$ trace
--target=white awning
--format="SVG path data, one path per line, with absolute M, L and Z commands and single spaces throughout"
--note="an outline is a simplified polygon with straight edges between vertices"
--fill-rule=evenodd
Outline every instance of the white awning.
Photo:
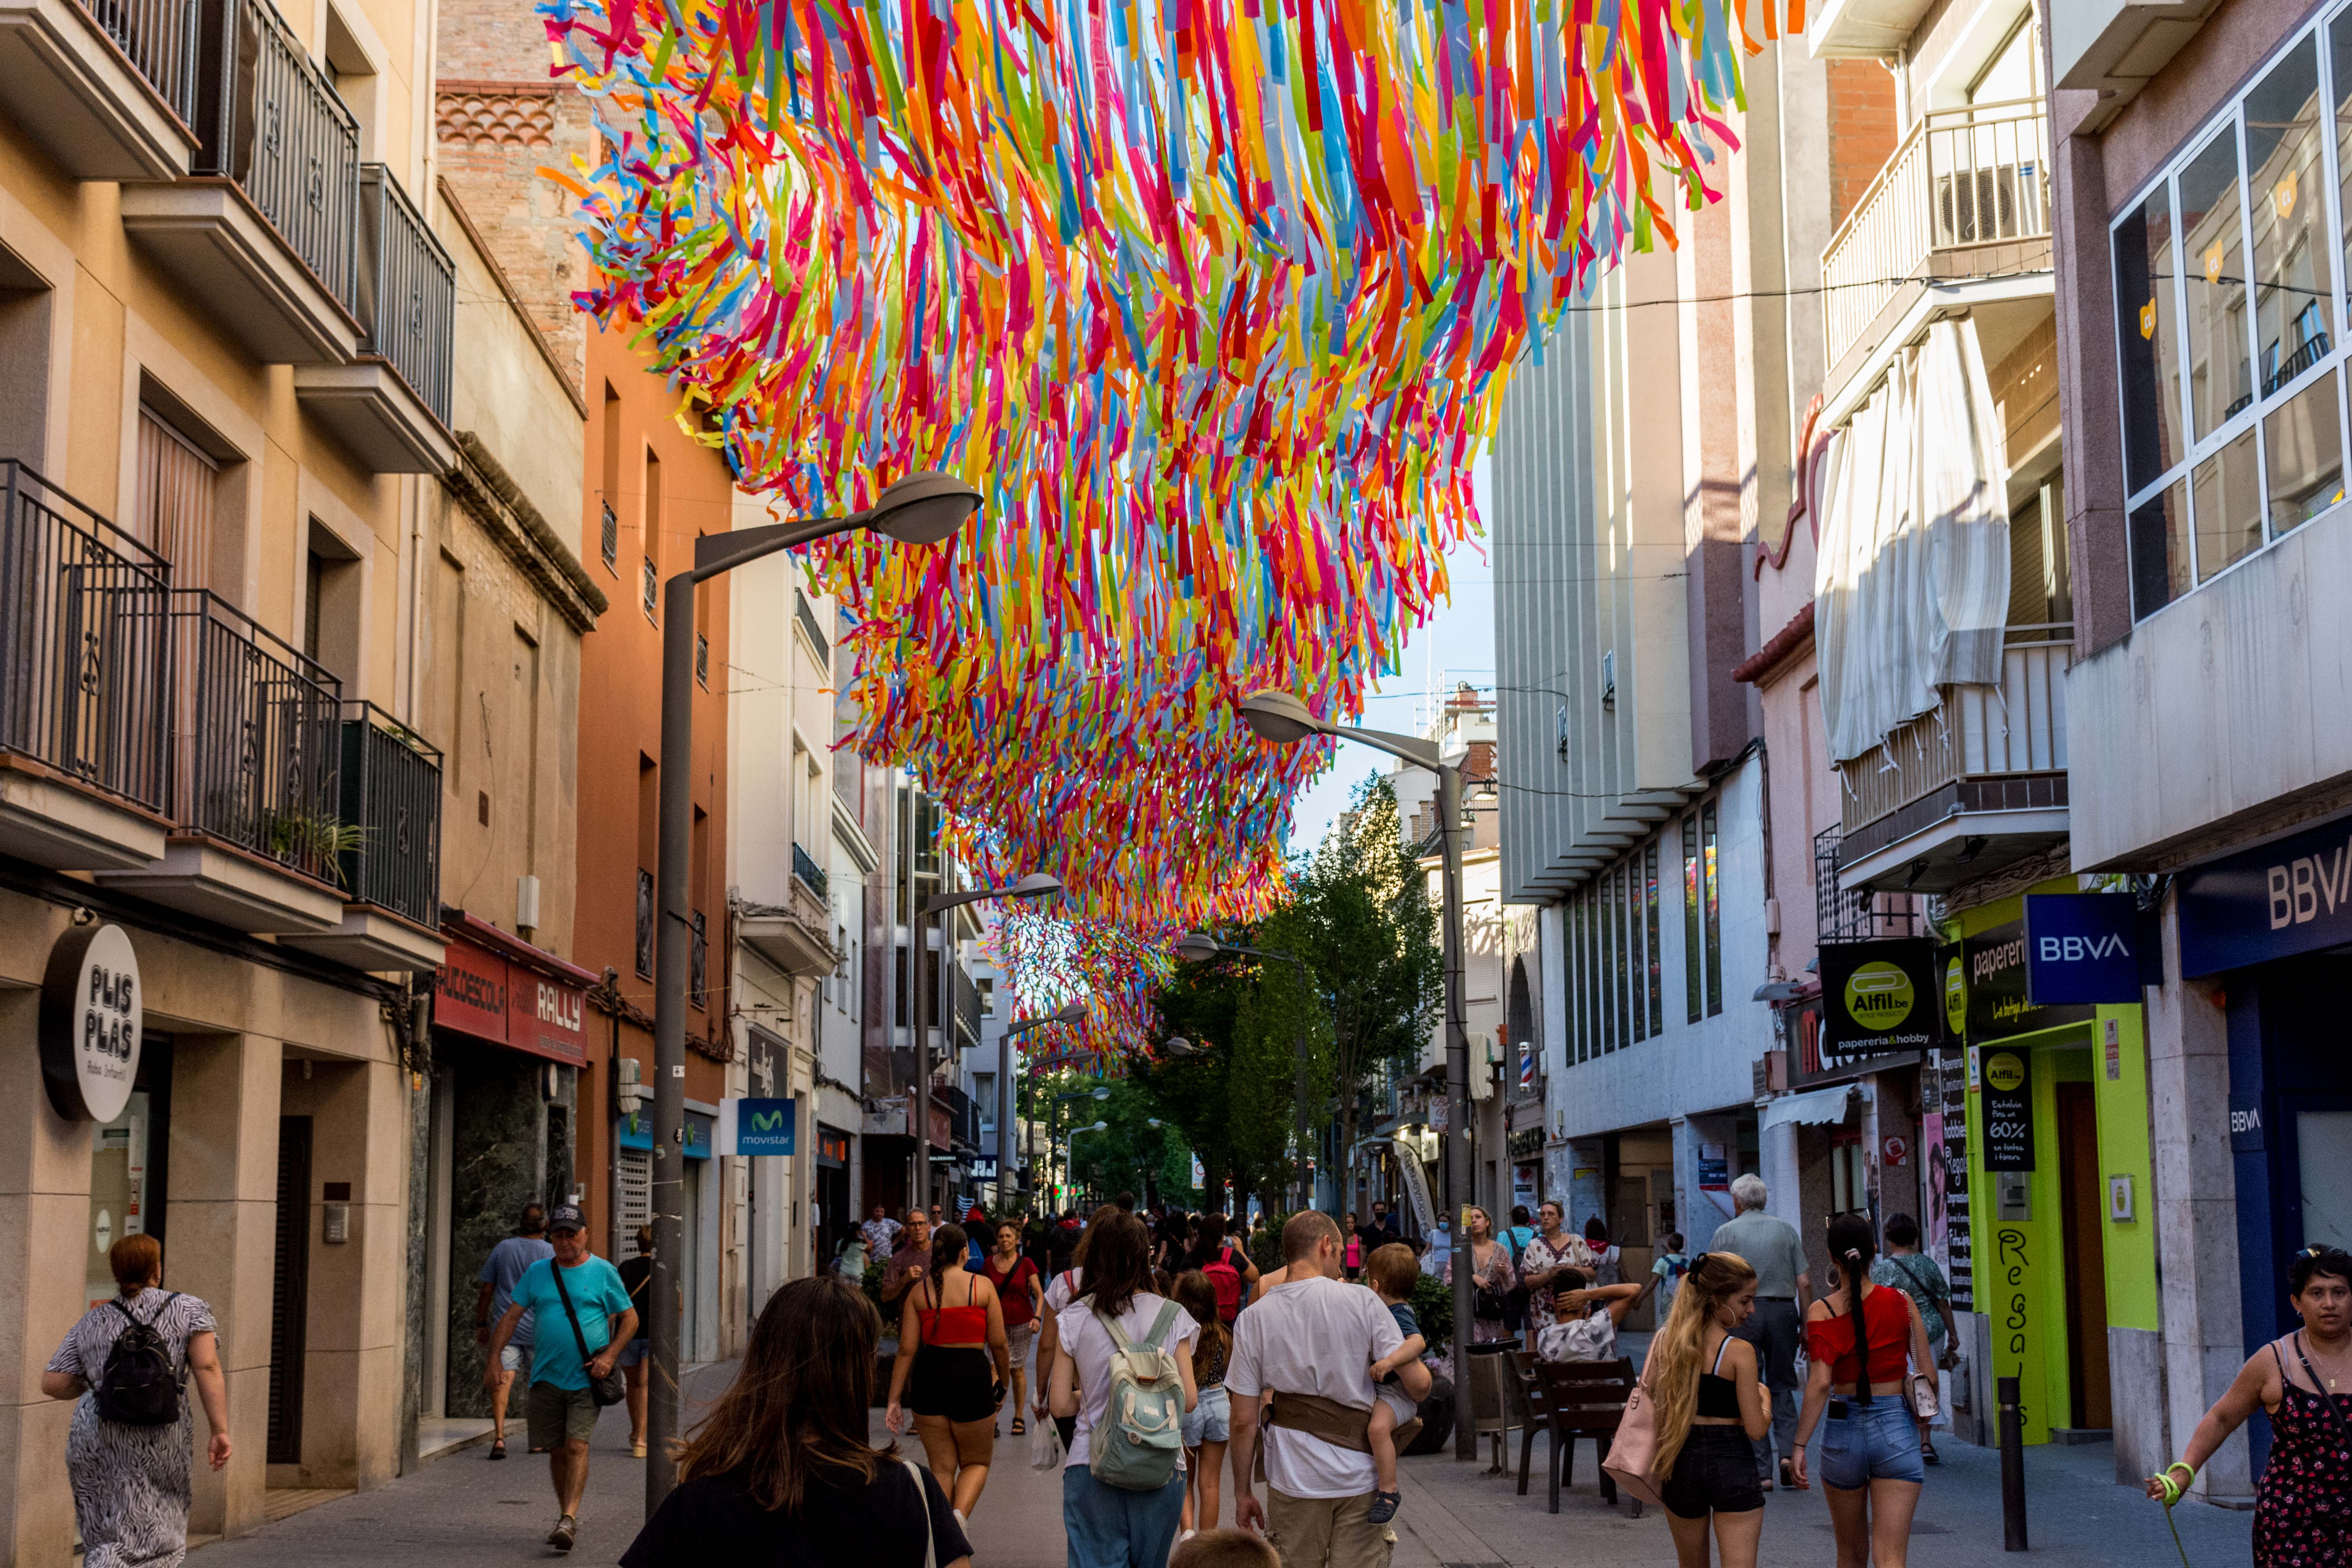
M 1885 381 L 1836 437 L 1826 468 L 1816 576 L 1815 631 L 1824 725 L 1832 761 L 1847 762 L 1871 750 L 1901 724 L 1939 707 L 1941 686 L 1999 683 L 2010 586 L 2005 436 L 1992 395 L 1972 320 L 1935 321 L 1917 351 L 1892 366 Z
M 1787 1123 L 1815 1124 L 1843 1121 L 1853 1084 L 1844 1084 L 1790 1095 L 1768 1102 L 1759 1112 L 1759 1131 Z

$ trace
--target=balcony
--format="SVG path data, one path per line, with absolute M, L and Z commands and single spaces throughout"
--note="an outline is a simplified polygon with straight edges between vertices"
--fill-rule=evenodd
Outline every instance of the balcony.
M 127 185 L 120 196 L 123 227 L 198 301 L 264 363 L 341 365 L 352 361 L 360 342 L 358 266 L 360 164 L 356 121 L 266 0 L 202 0 L 194 127 L 200 141 L 189 178 L 168 184 Z
M 449 429 L 454 314 L 454 263 L 387 168 L 379 163 L 360 167 L 357 312 L 362 331 L 357 359 L 347 364 L 302 365 L 295 371 L 295 391 L 308 411 L 327 425 L 372 473 L 439 473 L 455 466 L 457 453 Z
M 194 119 L 199 0 L 94 0 L 87 6 L 73 0 L 0 0 L 0 97 L 18 124 L 66 174 L 78 180 L 167 181 L 186 175 L 197 143 L 191 128 Z
M 826 878 L 813 858 L 796 843 L 793 847 L 792 872 L 786 879 L 786 899 L 782 904 L 744 903 L 738 930 L 744 944 L 789 975 L 816 977 L 831 973 L 835 966 L 831 912 L 824 895 Z
M 0 853 L 60 870 L 101 870 L 142 868 L 164 854 L 168 790 L 169 563 L 18 462 L 0 462 Z
M 101 883 L 247 932 L 319 934 L 338 929 L 344 918 L 340 860 L 352 836 L 341 816 L 341 698 L 336 678 L 208 591 L 174 591 L 170 595 L 169 632 L 174 679 L 170 700 L 173 834 L 161 858 L 138 870 L 99 872 Z
M 359 970 L 375 973 L 422 972 L 439 967 L 444 947 L 439 932 L 439 822 L 443 753 L 370 702 L 344 703 L 340 732 L 339 780 L 341 806 L 335 876 L 345 900 L 340 926 L 320 935 L 288 934 L 282 941 Z
M 829 668 L 831 655 L 830 644 L 805 595 L 795 591 L 795 620 L 808 640 L 820 666 Z
M 1946 687 L 1943 708 L 1904 724 L 1877 747 L 1841 767 L 1843 784 L 1843 836 L 1835 852 L 1836 884 L 1843 892 L 1942 893 L 2065 841 L 2068 829 L 2064 678 L 2072 658 L 2072 625 L 2052 624 L 2009 627 L 2000 688 Z
M 1941 311 L 2028 301 L 2034 314 L 2047 314 L 2053 292 L 2047 113 L 2043 100 L 2032 99 L 1931 112 L 1913 127 L 1823 251 L 1823 312 L 1829 395 L 1822 426 L 1832 428 L 1873 384 L 1888 362 Z
M 960 1039 L 956 1049 L 974 1049 L 980 1045 L 982 1037 L 982 1009 L 978 987 L 958 963 L 950 967 L 955 1020 Z
M 821 901 L 827 896 L 828 879 L 827 874 L 801 845 L 796 842 L 793 846 L 793 877 Z

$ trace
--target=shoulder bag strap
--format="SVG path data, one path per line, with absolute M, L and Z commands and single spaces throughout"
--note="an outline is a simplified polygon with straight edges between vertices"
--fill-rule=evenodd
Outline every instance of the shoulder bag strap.
M 923 1473 L 910 1458 L 899 1460 L 913 1482 L 923 1514 L 924 1552 L 924 1568 L 936 1568 L 936 1544 L 927 1489 L 923 1481 Z
M 2302 1331 L 2296 1331 L 2294 1342 L 2300 1363 L 2310 1380 L 2315 1395 L 2334 1418 L 2337 1426 L 2352 1436 L 2352 1416 L 2348 1416 L 2314 1371 L 2304 1350 Z
M 551 1258 L 548 1261 L 580 1352 L 583 1375 L 592 1358 L 584 1341 L 584 1335 L 563 1279 L 563 1269 L 559 1262 Z

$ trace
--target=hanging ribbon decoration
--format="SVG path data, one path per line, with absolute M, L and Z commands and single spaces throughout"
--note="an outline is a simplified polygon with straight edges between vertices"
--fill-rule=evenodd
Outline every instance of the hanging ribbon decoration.
M 1329 750 L 1264 746 L 1236 719 L 1239 694 L 1276 686 L 1345 721 L 1447 594 L 1446 549 L 1478 531 L 1468 480 L 1512 370 L 1605 265 L 1674 238 L 1675 216 L 1715 195 L 1705 176 L 1742 100 L 1739 56 L 1803 22 L 1799 0 L 544 0 L 555 73 L 590 99 L 596 155 L 550 175 L 574 194 L 592 273 L 578 305 L 634 340 L 682 395 L 681 422 L 724 449 L 740 484 L 791 516 L 850 510 L 904 472 L 941 468 L 971 479 L 986 500 L 962 535 L 934 550 L 857 536 L 813 548 L 810 567 L 848 610 L 861 752 L 913 768 L 952 816 L 957 847 L 988 876 L 1051 869 L 1068 886 L 1064 912 L 1152 933 L 1259 915 L 1279 893 L 1289 805 Z

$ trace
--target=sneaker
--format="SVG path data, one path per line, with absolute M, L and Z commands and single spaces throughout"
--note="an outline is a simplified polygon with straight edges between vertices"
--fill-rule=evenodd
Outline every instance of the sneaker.
M 573 1515 L 567 1513 L 561 1515 L 547 1537 L 547 1543 L 560 1552 L 570 1552 L 576 1542 L 577 1521 Z
M 1394 1491 L 1376 1491 L 1365 1515 L 1367 1522 L 1378 1525 L 1384 1525 L 1393 1519 L 1401 1505 L 1401 1493 Z

